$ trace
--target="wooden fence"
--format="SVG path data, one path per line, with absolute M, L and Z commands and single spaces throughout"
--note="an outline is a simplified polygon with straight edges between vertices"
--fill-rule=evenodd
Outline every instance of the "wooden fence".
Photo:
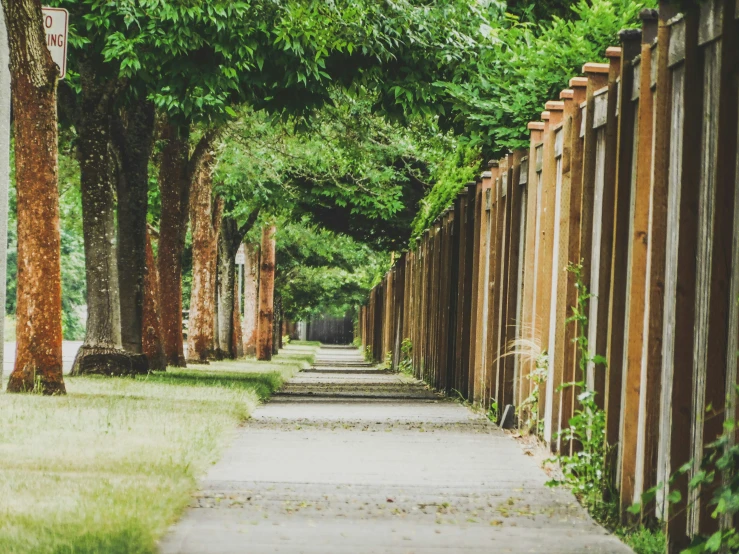
M 544 441 L 556 452 L 569 453 L 578 446 L 561 441 L 558 434 L 578 407 L 576 388 L 560 385 L 584 380 L 607 415 L 607 442 L 614 447 L 615 482 L 624 508 L 689 461 L 701 459 L 705 447 L 721 433 L 724 419 L 736 417 L 737 354 L 739 347 L 739 171 L 738 132 L 739 0 L 708 0 L 693 12 L 677 15 L 668 4 L 642 13 L 642 29 L 620 33 L 621 47 L 607 49 L 608 64 L 588 63 L 556 100 L 547 102 L 540 121 L 530 123 L 530 150 L 510 152 L 465 188 L 411 250 L 403 254 L 360 311 L 359 330 L 363 345 L 379 363 L 390 351 L 395 367 L 409 351 L 415 375 L 446 394 L 457 394 L 486 408 L 512 406 L 519 410 L 538 395 L 538 416 Z M 695 531 L 710 532 L 715 526 L 705 491 L 689 509 L 666 507 L 663 499 L 655 504 L 656 515 L 667 520 L 671 551 L 679 548 Z M 607 363 L 587 363 L 583 374 L 574 340 L 580 331 L 569 317 L 578 298 L 575 275 L 565 269 L 569 262 L 582 261 L 582 281 L 592 295 L 587 305 L 589 354 L 603 356 Z M 687 478 L 673 485 L 687 498 Z

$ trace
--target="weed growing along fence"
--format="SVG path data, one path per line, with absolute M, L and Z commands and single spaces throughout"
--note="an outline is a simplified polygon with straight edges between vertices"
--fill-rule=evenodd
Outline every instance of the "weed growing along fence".
M 605 451 L 613 451 L 613 483 L 623 512 L 646 492 L 694 459 L 694 470 L 678 477 L 645 508 L 645 514 L 666 520 L 671 552 L 681 549 L 695 533 L 713 534 L 721 523 L 712 517 L 711 490 L 689 491 L 688 482 L 709 446 L 721 435 L 724 422 L 735 418 L 739 324 L 739 154 L 738 149 L 739 1 L 710 0 L 682 16 L 665 1 L 658 12 L 643 11 L 643 29 L 621 33 L 621 47 L 607 49 L 608 64 L 585 63 L 582 77 L 574 77 L 558 99 L 547 103 L 540 121 L 530 123 L 530 150 L 510 152 L 466 188 L 374 289 L 360 315 L 359 329 L 363 345 L 379 363 L 391 351 L 395 368 L 403 358 L 402 343 L 410 341 L 413 374 L 450 395 L 453 390 L 487 409 L 495 402 L 502 418 L 508 405 L 517 410 L 519 423 L 539 430 L 552 451 L 567 456 L 582 446 L 565 432 L 573 415 L 583 409 L 576 388 L 561 385 L 582 382 L 605 417 Z M 578 321 L 569 316 L 578 299 L 577 278 L 565 267 L 582 259 L 581 280 L 592 296 L 587 305 L 587 364 L 578 348 Z M 679 491 L 683 505 L 666 502 L 672 491 Z

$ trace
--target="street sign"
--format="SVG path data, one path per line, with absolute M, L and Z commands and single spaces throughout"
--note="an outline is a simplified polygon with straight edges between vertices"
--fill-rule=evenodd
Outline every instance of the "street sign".
M 60 79 L 64 79 L 66 74 L 67 41 L 68 35 L 68 27 L 69 15 L 66 9 L 59 8 L 43 7 L 43 25 L 46 35 L 47 46 L 51 54 L 52 60 L 58 65 L 60 72 Z
M 245 263 L 245 252 L 244 245 L 243 242 L 240 246 L 235 258 L 235 263 L 238 265 L 244 265 Z

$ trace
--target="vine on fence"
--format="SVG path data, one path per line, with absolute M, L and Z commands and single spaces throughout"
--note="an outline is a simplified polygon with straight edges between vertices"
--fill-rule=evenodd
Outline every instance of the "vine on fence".
M 578 357 L 580 381 L 563 384 L 561 388 L 574 387 L 578 393 L 579 408 L 569 420 L 569 426 L 563 429 L 556 437 L 562 446 L 560 451 L 569 452 L 569 444 L 573 445 L 572 454 L 561 454 L 549 460 L 559 464 L 564 477 L 549 482 L 549 486 L 569 485 L 581 501 L 595 517 L 603 521 L 609 521 L 613 516 L 614 506 L 604 500 L 616 495 L 609 469 L 609 459 L 612 449 L 605 441 L 606 423 L 605 412 L 599 408 L 595 400 L 596 392 L 589 388 L 585 380 L 588 365 L 592 363 L 605 369 L 606 362 L 605 358 L 590 352 L 588 340 L 588 323 L 587 308 L 591 297 L 582 279 L 582 264 L 569 263 L 567 270 L 574 275 L 577 294 L 577 301 L 567 322 L 577 324 L 577 335 L 574 341 L 578 350 Z

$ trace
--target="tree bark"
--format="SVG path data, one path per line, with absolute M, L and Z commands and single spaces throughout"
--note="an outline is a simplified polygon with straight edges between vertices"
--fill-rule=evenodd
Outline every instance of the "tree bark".
M 163 126 L 161 137 L 166 143 L 162 151 L 159 178 L 159 185 L 161 202 L 160 233 L 158 256 L 158 265 L 160 280 L 161 318 L 165 353 L 168 364 L 177 367 L 182 367 L 186 365 L 182 332 L 183 323 L 182 312 L 182 258 L 187 228 L 190 188 L 190 177 L 188 173 L 189 143 L 189 128 L 185 126 L 176 126 L 169 122 Z
M 10 161 L 9 157 L 10 143 L 11 90 L 10 85 L 10 57 L 3 5 L 0 1 L 0 146 L 0 169 L 0 305 L 4 311 L 6 303 L 7 261 L 8 200 L 10 181 Z M 2 382 L 4 361 L 4 349 L 0 349 L 0 382 Z M 4 326 L 0 326 L 0 344 L 4 344 Z
M 7 387 L 8 392 L 41 392 L 45 394 L 65 394 L 62 367 L 62 319 L 59 206 L 58 189 L 56 88 L 58 71 L 46 47 L 40 0 L 3 0 L 10 51 L 11 84 L 15 131 L 15 153 L 17 200 L 18 267 L 17 310 L 17 351 L 15 365 Z
M 212 172 L 213 156 L 209 151 L 206 155 L 198 176 L 192 183 L 190 214 L 193 247 L 193 269 L 188 336 L 188 363 L 206 363 L 214 354 L 216 279 L 218 239 L 223 208 L 223 200 L 213 197 Z
M 186 365 L 182 332 L 182 260 L 185 244 L 190 206 L 190 193 L 194 186 L 194 180 L 200 177 L 200 170 L 206 155 L 219 133 L 218 129 L 211 129 L 204 134 L 190 156 L 190 132 L 189 125 L 176 125 L 168 121 L 163 127 L 161 135 L 166 142 L 162 154 L 159 178 L 161 209 L 159 256 L 158 260 L 160 283 L 161 316 L 164 335 L 164 346 L 169 365 L 181 367 Z
M 281 299 L 280 295 L 275 295 L 274 306 L 273 340 L 272 347 L 273 356 L 279 353 L 279 349 L 282 348 L 282 336 L 281 332 L 282 328 L 282 312 Z
M 218 356 L 225 358 L 238 358 L 238 347 L 234 340 L 235 331 L 234 326 L 235 317 L 234 310 L 237 295 L 236 286 L 236 269 L 235 260 L 239 247 L 245 236 L 257 221 L 260 209 L 256 208 L 252 211 L 243 225 L 239 226 L 234 218 L 230 216 L 224 216 L 221 221 L 218 251 L 218 328 L 216 334 L 218 338 Z
M 231 354 L 234 359 L 238 359 L 244 356 L 241 320 L 241 302 L 238 284 L 237 282 L 236 293 L 234 296 L 234 306 L 232 328 L 233 335 L 232 338 L 232 350 Z M 239 277 L 237 274 L 237 280 Z
M 84 54 L 80 58 L 81 107 L 77 123 L 78 139 L 77 152 L 81 174 L 80 179 L 86 274 L 86 294 L 88 314 L 85 341 L 76 356 L 72 371 L 72 375 L 93 374 L 116 376 L 131 374 L 132 369 L 131 359 L 122 348 L 115 215 L 115 179 L 111 138 L 111 129 L 114 95 L 112 81 L 106 81 L 100 78 L 96 69 L 101 60 L 95 60 Z
M 221 220 L 221 227 L 219 235 L 218 248 L 218 309 L 217 354 L 219 358 L 233 358 L 233 329 L 235 293 L 235 257 L 238 246 L 233 250 L 233 243 L 238 232 L 235 219 L 225 216 Z
M 257 247 L 245 244 L 244 289 L 244 318 L 242 326 L 243 334 L 244 354 L 247 356 L 256 356 L 257 329 L 257 325 L 259 306 L 258 302 L 259 274 L 259 251 Z
M 160 295 L 158 270 L 152 247 L 152 236 L 156 236 L 150 227 L 147 231 L 146 250 L 146 265 L 144 306 L 143 317 L 144 330 L 142 340 L 144 353 L 147 358 L 149 370 L 165 371 L 167 366 L 167 360 L 164 349 L 162 337 L 163 336 L 160 315 Z
M 275 240 L 276 226 L 264 226 L 262 234 L 259 301 L 259 312 L 257 338 L 257 359 L 269 361 L 272 357 L 273 341 L 274 306 L 275 251 Z
M 119 286 L 121 302 L 121 332 L 122 346 L 131 357 L 132 373 L 147 373 L 148 361 L 143 352 L 143 321 L 144 285 L 146 270 L 146 238 L 148 198 L 148 166 L 153 144 L 154 118 L 154 107 L 150 102 L 141 99 L 133 101 L 122 110 L 115 122 L 115 142 L 119 156 L 117 187 L 118 199 L 118 252 Z

